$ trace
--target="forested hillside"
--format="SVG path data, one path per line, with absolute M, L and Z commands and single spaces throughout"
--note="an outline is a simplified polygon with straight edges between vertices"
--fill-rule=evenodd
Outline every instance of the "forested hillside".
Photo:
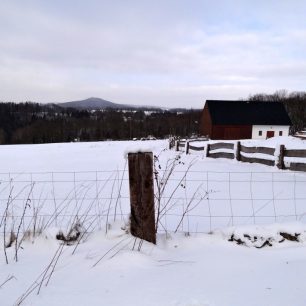
M 63 108 L 53 104 L 46 105 L 28 102 L 26 103 L 0 103 L 0 144 L 22 144 L 64 142 L 68 142 L 77 140 L 84 141 L 96 141 L 109 139 L 118 140 L 146 137 L 152 135 L 158 138 L 164 138 L 170 134 L 184 136 L 189 136 L 194 133 L 197 133 L 200 111 L 191 110 L 179 111 L 147 111 L 142 109 L 136 110 L 116 110 L 110 109 L 94 111 L 78 110 L 71 108 Z

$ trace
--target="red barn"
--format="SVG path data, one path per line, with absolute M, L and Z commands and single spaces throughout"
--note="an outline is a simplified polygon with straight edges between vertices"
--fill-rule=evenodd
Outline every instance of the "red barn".
M 201 117 L 200 128 L 201 135 L 207 136 L 211 139 L 222 139 L 226 140 L 243 139 L 264 139 L 275 136 L 288 136 L 291 123 L 291 121 L 282 103 L 276 102 L 241 101 L 207 100 L 204 107 Z

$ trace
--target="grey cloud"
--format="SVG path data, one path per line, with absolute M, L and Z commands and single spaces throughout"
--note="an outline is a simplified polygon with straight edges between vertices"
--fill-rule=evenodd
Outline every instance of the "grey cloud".
M 230 6 L 231 1 L 217 1 L 217 5 L 212 5 L 210 1 L 195 1 L 194 5 L 179 1 L 160 2 L 147 4 L 143 1 L 133 1 L 121 2 L 91 1 L 86 7 L 82 1 L 49 2 L 44 5 L 42 1 L 29 1 L 27 5 L 13 1 L 8 4 L 0 3 L 0 87 L 2 100 L 23 100 L 27 99 L 44 101 L 77 99 L 81 97 L 96 95 L 118 102 L 141 103 L 145 100 L 152 104 L 183 105 L 193 100 L 196 106 L 205 98 L 237 98 L 256 91 L 272 91 L 280 88 L 301 89 L 306 80 L 306 25 L 301 13 L 294 11 L 301 10 L 303 6 L 293 10 L 284 2 L 279 3 L 275 12 L 276 0 L 268 4 L 260 0 L 257 7 L 246 1 L 237 1 L 238 9 Z

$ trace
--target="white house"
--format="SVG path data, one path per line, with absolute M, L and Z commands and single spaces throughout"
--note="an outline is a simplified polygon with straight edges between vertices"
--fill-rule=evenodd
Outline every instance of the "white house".
M 253 125 L 252 128 L 252 139 L 264 139 L 273 137 L 278 136 L 289 136 L 289 130 L 290 126 L 288 125 Z

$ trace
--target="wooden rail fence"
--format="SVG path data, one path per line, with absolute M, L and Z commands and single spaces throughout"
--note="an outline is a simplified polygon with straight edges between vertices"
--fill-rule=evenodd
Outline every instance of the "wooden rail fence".
M 288 169 L 294 171 L 306 171 L 306 149 L 287 149 L 284 145 L 280 145 L 278 153 L 276 156 L 276 149 L 274 148 L 258 146 L 250 146 L 242 145 L 240 141 L 233 143 L 227 142 L 207 143 L 206 146 L 196 146 L 193 144 L 197 141 L 184 141 L 176 140 L 174 145 L 170 146 L 170 148 L 175 147 L 176 151 L 185 151 L 187 155 L 192 151 L 203 151 L 206 157 L 215 158 L 220 158 L 235 159 L 242 162 L 255 163 L 263 164 L 269 166 L 276 166 L 280 169 Z M 289 158 L 298 158 L 305 159 L 300 162 L 292 161 Z
M 271 166 L 275 166 L 275 160 L 257 157 L 252 157 L 241 154 L 242 151 L 242 153 L 253 154 L 261 154 L 265 155 L 274 156 L 275 152 L 275 148 L 261 147 L 248 147 L 240 144 L 240 141 L 239 144 L 240 152 L 238 153 L 240 158 L 239 161 L 253 163 L 257 163 L 266 165 Z

